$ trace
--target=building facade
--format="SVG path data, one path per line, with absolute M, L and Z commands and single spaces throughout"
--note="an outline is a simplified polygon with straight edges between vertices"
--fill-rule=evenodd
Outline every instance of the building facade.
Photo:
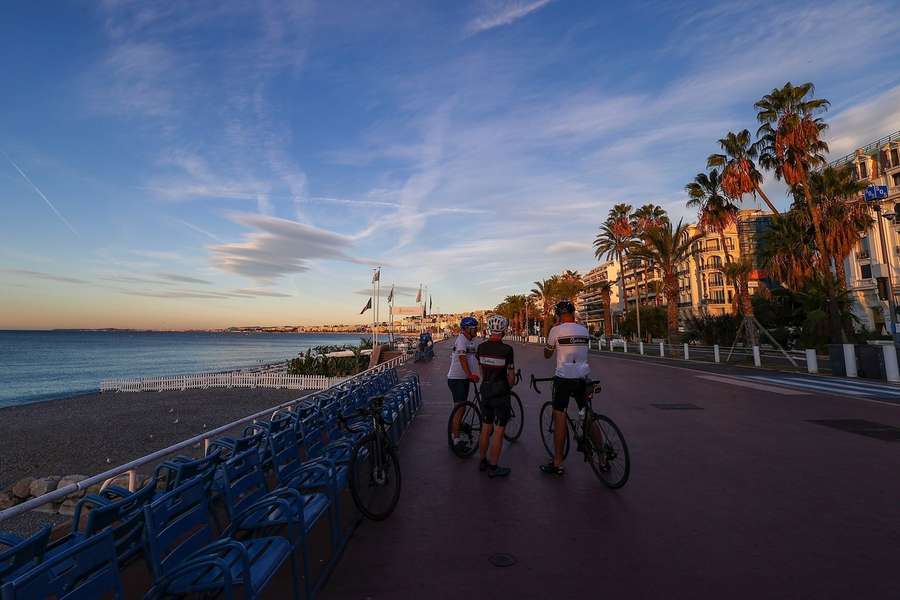
M 602 282 L 611 282 L 610 299 L 614 312 L 619 303 L 618 287 L 618 264 L 614 261 L 607 261 L 595 267 L 583 276 L 582 280 L 585 286 L 585 290 L 578 294 L 575 300 L 576 311 L 580 319 L 592 333 L 601 334 L 604 330 L 604 323 L 606 312 L 606 308 L 603 303 L 603 295 L 600 291 L 590 288 Z
M 846 285 L 855 300 L 853 310 L 861 325 L 870 331 L 885 332 L 890 313 L 887 291 L 892 286 L 891 294 L 896 298 L 900 282 L 900 237 L 898 233 L 897 216 L 900 200 L 900 131 L 875 141 L 832 163 L 831 167 L 851 166 L 857 179 L 871 186 L 887 186 L 887 198 L 870 202 L 874 223 L 845 260 Z

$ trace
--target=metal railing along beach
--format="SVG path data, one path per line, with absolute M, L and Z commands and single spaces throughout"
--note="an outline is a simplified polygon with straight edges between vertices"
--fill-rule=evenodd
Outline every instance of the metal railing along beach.
M 314 390 L 323 390 L 338 384 L 347 379 L 346 377 L 328 377 L 317 375 L 297 375 L 275 372 L 225 372 L 139 378 L 120 378 L 103 380 L 100 384 L 100 392 L 129 392 L 162 391 L 215 388 L 258 387 L 281 389 Z

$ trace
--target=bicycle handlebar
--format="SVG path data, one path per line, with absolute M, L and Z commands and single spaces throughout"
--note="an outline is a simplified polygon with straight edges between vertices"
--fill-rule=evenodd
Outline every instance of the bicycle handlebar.
M 550 381 L 554 381 L 555 377 L 537 378 L 536 379 L 533 374 L 530 377 L 530 387 L 538 394 L 542 394 L 538 387 L 537 383 Z M 597 393 L 601 392 L 602 388 L 601 384 L 587 379 L 587 386 L 591 389 L 591 393 Z

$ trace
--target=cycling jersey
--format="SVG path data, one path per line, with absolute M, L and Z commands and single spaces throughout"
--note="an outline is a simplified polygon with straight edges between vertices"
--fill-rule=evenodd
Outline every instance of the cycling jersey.
M 553 327 L 550 331 L 547 341 L 547 348 L 555 348 L 556 358 L 556 368 L 555 373 L 556 377 L 571 379 L 586 379 L 590 373 L 590 368 L 588 363 L 589 333 L 586 327 L 574 322 L 565 322 Z
M 469 368 L 471 373 L 477 374 L 477 363 L 476 354 L 477 344 L 474 338 L 471 340 L 467 339 L 464 334 L 459 334 L 454 344 L 449 371 L 447 375 L 448 379 L 467 379 L 468 377 L 462 367 L 459 360 L 459 356 L 466 356 Z

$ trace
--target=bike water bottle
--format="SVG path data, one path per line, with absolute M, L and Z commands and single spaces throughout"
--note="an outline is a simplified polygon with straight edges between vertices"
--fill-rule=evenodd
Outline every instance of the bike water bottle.
M 583 425 L 585 414 L 585 410 L 587 410 L 584 407 L 580 408 L 578 412 L 578 416 L 577 421 L 579 431 L 583 431 Z

